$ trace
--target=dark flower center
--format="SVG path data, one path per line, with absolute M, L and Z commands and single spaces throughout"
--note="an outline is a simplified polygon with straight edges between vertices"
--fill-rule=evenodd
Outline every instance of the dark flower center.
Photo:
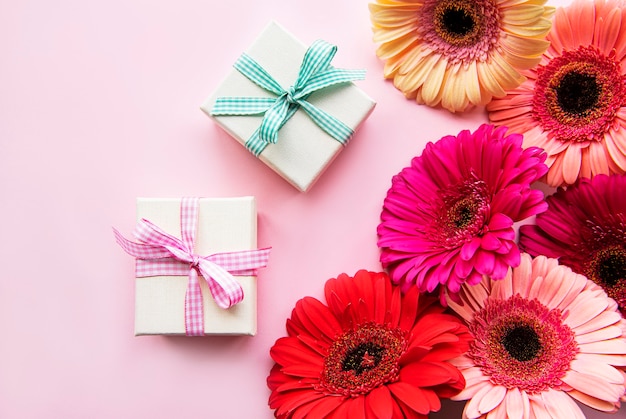
M 342 371 L 354 371 L 357 376 L 362 374 L 365 370 L 369 370 L 377 366 L 381 359 L 384 352 L 384 348 L 378 345 L 368 342 L 366 342 L 357 346 L 348 352 L 345 357 L 342 364 Z
M 448 33 L 458 36 L 464 36 L 473 30 L 475 23 L 471 15 L 466 10 L 457 8 L 451 8 L 444 11 L 442 18 L 442 23 Z
M 399 375 L 399 360 L 407 347 L 406 333 L 400 329 L 392 329 L 378 323 L 366 323 L 344 333 L 333 342 L 325 359 L 318 390 L 330 394 L 354 396 L 368 393 L 375 388 L 386 383 L 396 381 Z
M 591 140 L 601 141 L 606 132 L 614 123 L 617 114 L 626 101 L 626 77 L 622 75 L 620 63 L 613 52 L 606 56 L 593 47 L 580 46 L 577 50 L 565 51 L 562 55 L 551 60 L 545 66 L 541 65 L 537 67 L 537 77 L 533 99 L 533 116 L 540 124 L 544 131 L 548 131 L 553 138 L 565 142 L 587 142 Z
M 437 222 L 432 224 L 432 230 L 428 233 L 445 248 L 454 248 L 481 233 L 485 223 L 489 216 L 489 203 L 487 187 L 484 181 L 475 178 L 471 178 L 449 189 L 440 192 L 440 208 L 437 217 Z
M 457 228 L 464 228 L 471 224 L 477 212 L 478 204 L 475 199 L 471 199 L 474 197 L 468 197 L 464 198 L 453 205 L 449 213 L 450 221 Z
M 512 328 L 506 332 L 502 339 L 502 344 L 508 353 L 514 358 L 519 361 L 529 361 L 536 358 L 541 349 L 541 345 L 539 337 L 533 328 L 527 325 L 521 325 Z
M 472 1 L 444 0 L 437 4 L 434 11 L 434 28 L 437 34 L 442 40 L 451 45 L 458 46 L 467 46 L 475 44 L 479 41 L 484 31 L 483 19 L 479 13 L 476 4 Z
M 580 115 L 596 107 L 600 94 L 600 87 L 597 82 L 595 75 L 575 71 L 571 71 L 563 76 L 555 89 L 558 102 L 562 110 L 571 114 Z
M 476 312 L 469 328 L 475 338 L 467 354 L 482 371 L 484 375 L 489 376 L 492 383 L 533 393 L 537 393 L 562 384 L 561 379 L 570 368 L 570 363 L 575 357 L 578 351 L 574 333 L 563 321 L 561 311 L 557 309 L 550 309 L 542 304 L 536 299 L 529 300 L 517 294 L 506 300 L 488 299 L 484 308 Z
M 601 250 L 596 253 L 590 264 L 587 276 L 600 285 L 607 287 L 613 287 L 617 285 L 622 281 L 626 279 L 626 251 L 622 248 L 618 246 L 613 246 Z

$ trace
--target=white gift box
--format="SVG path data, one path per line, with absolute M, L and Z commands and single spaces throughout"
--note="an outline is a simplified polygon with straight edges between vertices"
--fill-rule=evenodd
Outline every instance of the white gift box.
M 307 191 L 344 147 L 314 123 L 301 108 L 278 132 L 278 140 L 276 144 L 269 144 L 258 157 L 268 166 L 301 191 Z M 257 62 L 285 89 L 293 85 L 297 77 L 307 47 L 277 23 L 271 23 L 246 52 L 251 57 Z M 231 72 L 204 104 L 200 108 L 241 144 L 245 144 L 261 124 L 264 115 L 246 116 L 212 116 L 211 111 L 218 97 L 276 97 L 257 85 L 233 68 Z M 355 131 L 369 115 L 375 106 L 375 102 L 353 83 L 345 83 L 314 92 L 309 97 L 307 101 L 336 118 Z
M 254 197 L 241 198 L 203 198 L 199 200 L 198 221 L 195 242 L 195 253 L 202 256 L 216 253 L 257 249 L 257 217 Z M 135 303 L 135 336 L 144 335 L 185 335 L 185 295 L 189 276 L 157 276 L 136 278 Z M 234 276 L 243 288 L 244 299 L 239 303 L 226 310 L 217 306 L 205 281 L 199 276 L 203 299 L 205 335 L 256 335 L 257 300 L 256 276 Z M 145 218 L 173 236 L 181 238 L 180 213 L 180 199 L 163 199 L 137 198 L 137 220 Z

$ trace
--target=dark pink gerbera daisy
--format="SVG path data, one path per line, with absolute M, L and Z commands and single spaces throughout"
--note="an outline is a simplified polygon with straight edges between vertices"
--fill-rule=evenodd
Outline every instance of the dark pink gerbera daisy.
M 536 217 L 536 225 L 525 225 L 520 228 L 520 246 L 533 256 L 542 255 L 559 259 L 560 263 L 570 267 L 575 272 L 583 274 L 603 288 L 609 296 L 616 300 L 622 313 L 626 315 L 626 194 L 626 175 L 598 175 L 591 180 L 583 179 L 566 189 L 559 188 L 556 193 L 548 198 L 548 210 Z
M 546 173 L 545 154 L 538 148 L 522 149 L 522 136 L 517 134 L 506 135 L 507 127 L 495 128 L 491 125 L 482 125 L 473 133 L 466 130 L 455 136 L 447 136 L 436 142 L 427 144 L 422 155 L 413 159 L 410 166 L 394 176 L 384 204 L 378 231 L 382 265 L 389 270 L 392 280 L 406 290 L 415 283 L 420 291 L 432 292 L 441 284 L 452 293 L 458 292 L 462 283 L 477 284 L 486 274 L 495 279 L 503 279 L 509 267 L 519 265 L 520 253 L 515 241 L 514 223 L 543 211 L 547 208 L 542 192 L 530 189 L 530 185 Z

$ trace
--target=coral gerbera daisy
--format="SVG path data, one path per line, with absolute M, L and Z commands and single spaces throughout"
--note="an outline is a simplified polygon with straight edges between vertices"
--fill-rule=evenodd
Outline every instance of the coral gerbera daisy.
M 559 262 L 582 274 L 602 287 L 610 297 L 616 300 L 622 312 L 626 317 L 626 195 L 621 194 L 626 190 L 626 175 L 601 175 L 591 179 L 582 179 L 566 189 L 559 188 L 556 193 L 548 198 L 548 211 L 537 216 L 535 225 L 525 225 L 520 228 L 520 245 L 523 250 L 534 256 L 541 255 L 559 259 Z
M 278 418 L 396 418 L 408 417 L 426 419 L 429 412 L 440 410 L 440 397 L 450 397 L 463 389 L 465 383 L 460 371 L 446 361 L 464 353 L 469 346 L 469 332 L 459 319 L 452 315 L 443 313 L 444 309 L 435 298 L 419 295 L 415 289 L 403 295 L 397 286 L 392 285 L 386 274 L 358 271 L 353 278 L 343 274 L 325 284 L 326 305 L 310 296 L 298 301 L 287 324 L 288 337 L 279 338 L 269 352 L 276 363 L 267 380 L 271 393 L 269 404 Z
M 622 0 L 600 0 L 590 1 L 576 0 L 569 7 L 557 9 L 552 29 L 547 38 L 551 43 L 538 68 L 524 72 L 528 80 L 503 98 L 494 100 L 487 107 L 491 121 L 497 124 L 507 125 L 511 130 L 525 134 L 524 146 L 537 146 L 545 149 L 548 156 L 546 162 L 550 168 L 545 180 L 551 187 L 574 183 L 580 177 L 590 178 L 599 174 L 624 173 L 626 169 L 626 62 L 626 9 Z
M 418 103 L 433 106 L 440 104 L 452 112 L 465 110 L 469 105 L 484 105 L 494 97 L 505 96 L 505 91 L 519 86 L 525 79 L 518 70 L 534 67 L 548 46 L 545 37 L 551 26 L 550 18 L 554 11 L 552 7 L 544 6 L 546 0 L 425 0 L 421 1 L 405 0 L 377 0 L 369 5 L 375 41 L 380 44 L 376 52 L 379 58 L 385 60 L 384 77 L 394 80 L 394 85 L 409 98 L 415 98 Z
M 601 411 L 614 412 L 619 409 L 621 397 L 626 390 L 622 368 L 626 363 L 626 323 L 618 312 L 616 303 L 597 285 L 552 259 L 541 256 L 532 260 L 529 254 L 523 254 L 520 266 L 509 271 L 505 279 L 497 282 L 485 277 L 481 283 L 473 287 L 464 286 L 460 294 L 461 304 L 450 299 L 449 304 L 467 323 L 474 338 L 467 353 L 452 362 L 461 369 L 468 385 L 454 400 L 469 400 L 465 406 L 463 418 L 531 418 L 576 419 L 585 417 L 574 400 Z
M 392 280 L 405 290 L 415 283 L 421 292 L 432 292 L 441 284 L 454 294 L 463 283 L 475 284 L 481 281 L 482 275 L 488 275 L 495 279 L 503 279 L 509 266 L 518 266 L 520 253 L 515 240 L 514 223 L 541 212 L 547 208 L 541 191 L 531 189 L 530 185 L 546 173 L 545 154 L 538 148 L 522 149 L 522 137 L 518 134 L 506 135 L 506 127 L 494 128 L 490 125 L 482 125 L 473 133 L 464 130 L 457 136 L 447 136 L 436 142 L 427 144 L 422 155 L 413 159 L 411 165 L 395 176 L 385 199 L 378 231 L 382 265 L 389 270 Z

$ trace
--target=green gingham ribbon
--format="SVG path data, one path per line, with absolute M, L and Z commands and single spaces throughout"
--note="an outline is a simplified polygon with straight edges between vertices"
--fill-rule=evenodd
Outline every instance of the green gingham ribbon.
M 347 144 L 353 133 L 352 129 L 336 118 L 311 104 L 306 100 L 311 93 L 334 85 L 364 79 L 366 70 L 349 70 L 333 68 L 330 64 L 338 48 L 322 40 L 317 40 L 306 50 L 296 81 L 292 87 L 285 89 L 253 59 L 244 53 L 234 65 L 237 70 L 260 87 L 276 95 L 276 98 L 256 97 L 219 97 L 210 113 L 215 116 L 226 115 L 264 115 L 261 125 L 245 143 L 246 148 L 257 157 L 268 144 L 277 142 L 278 132 L 289 119 L 301 108 L 305 111 L 316 124 L 333 138 L 343 145 Z

